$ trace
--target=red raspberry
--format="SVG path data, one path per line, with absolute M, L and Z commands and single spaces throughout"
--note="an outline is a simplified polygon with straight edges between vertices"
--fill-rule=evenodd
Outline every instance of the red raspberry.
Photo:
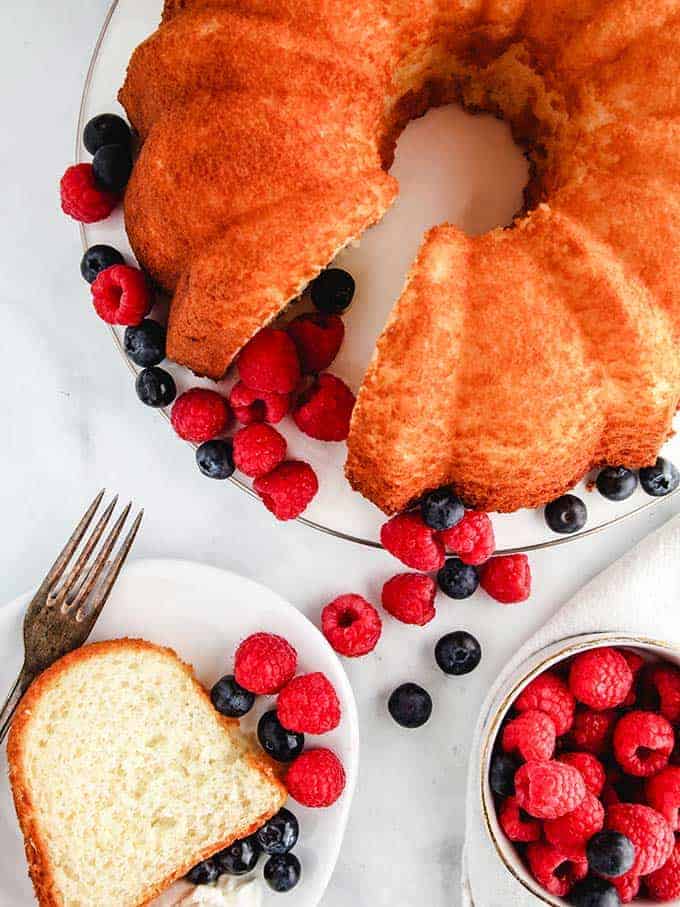
M 644 660 L 636 651 L 625 649 L 619 649 L 620 654 L 624 657 L 634 677 L 638 676 L 637 675 L 645 664 Z
M 260 422 L 275 424 L 281 421 L 291 408 L 291 396 L 287 394 L 267 393 L 253 390 L 245 385 L 243 381 L 238 381 L 231 390 L 229 400 L 237 420 L 244 425 Z
M 646 797 L 648 805 L 660 812 L 676 832 L 680 827 L 679 817 L 680 799 L 680 767 L 668 766 L 654 776 L 648 779 L 646 783 Z
M 269 425 L 262 423 L 254 423 L 237 431 L 233 439 L 233 454 L 235 466 L 246 475 L 252 477 L 264 476 L 278 466 L 285 458 L 287 446 L 285 438 L 275 429 Z
M 446 549 L 456 554 L 463 563 L 478 566 L 487 561 L 493 554 L 495 550 L 495 537 L 491 521 L 487 513 L 467 510 L 462 519 L 453 527 L 440 533 L 440 537 L 445 545 Z
M 584 652 L 575 657 L 570 669 L 569 686 L 572 693 L 578 701 L 596 710 L 604 710 L 621 705 L 630 691 L 633 679 L 632 673 L 623 655 L 613 648 L 601 647 Z
M 582 853 L 587 842 L 592 836 L 602 830 L 604 824 L 605 810 L 598 798 L 587 790 L 584 800 L 574 811 L 556 819 L 547 820 L 544 824 L 545 839 L 571 856 L 576 852 Z
M 680 842 L 676 842 L 672 854 L 663 866 L 645 878 L 646 887 L 650 897 L 657 901 L 673 901 L 680 898 Z
M 124 265 L 114 265 L 99 273 L 91 287 L 91 291 L 94 308 L 101 319 L 110 324 L 138 325 L 149 312 L 152 306 L 152 297 L 146 279 L 140 270 Z
M 344 790 L 346 779 L 344 768 L 336 755 L 328 749 L 312 749 L 301 754 L 292 764 L 287 772 L 286 783 L 289 795 L 304 807 L 328 807 L 337 801 Z
M 296 387 L 300 379 L 300 364 L 295 345 L 286 332 L 281 330 L 265 327 L 258 332 L 242 349 L 237 362 L 240 377 L 248 387 L 261 392 L 283 394 L 291 393 Z
M 288 324 L 287 329 L 297 349 L 303 373 L 309 374 L 321 372 L 328 368 L 335 359 L 344 339 L 345 330 L 343 320 L 337 314 L 308 313 L 299 316 Z
M 601 794 L 601 801 L 607 810 L 614 805 L 621 802 L 621 800 L 616 789 L 612 783 L 606 782 Z
M 561 678 L 553 673 L 548 671 L 540 675 L 530 682 L 515 701 L 514 706 L 517 711 L 539 710 L 548 715 L 553 721 L 557 736 L 561 736 L 569 731 L 573 723 L 574 718 L 575 704 L 574 698 Z
M 605 785 L 606 777 L 604 768 L 602 764 L 595 756 L 590 753 L 584 752 L 566 752 L 557 756 L 557 760 L 574 767 L 581 773 L 587 788 L 594 796 L 599 797 L 601 794 Z
M 302 432 L 315 439 L 328 442 L 347 440 L 351 417 L 356 397 L 342 380 L 328 373 L 319 375 L 314 385 L 303 395 L 298 406 L 293 413 L 293 418 L 297 426 Z
M 505 604 L 519 603 L 528 599 L 531 593 L 531 572 L 528 558 L 523 554 L 512 555 L 495 557 L 482 566 L 480 573 L 480 583 L 483 589 L 494 599 Z
M 237 683 L 246 689 L 258 695 L 270 695 L 278 692 L 294 677 L 297 666 L 297 652 L 286 640 L 279 636 L 261 632 L 250 636 L 241 643 L 236 652 L 234 675 Z
M 674 734 L 672 726 L 665 718 L 652 712 L 632 711 L 621 718 L 615 728 L 613 739 L 614 754 L 618 763 L 628 774 L 638 777 L 648 777 L 658 772 L 666 766 L 674 746 Z
M 641 804 L 620 803 L 612 806 L 607 810 L 605 821 L 605 829 L 619 832 L 627 836 L 635 846 L 636 855 L 634 864 L 629 871 L 632 876 L 646 875 L 662 867 L 674 849 L 674 836 L 671 827 L 661 814 L 649 807 Z
M 574 884 L 587 876 L 588 866 L 585 855 L 576 860 L 569 859 L 561 850 L 548 843 L 539 842 L 529 844 L 526 853 L 530 871 L 537 882 L 548 892 L 559 897 L 565 897 L 569 892 Z
M 92 165 L 88 163 L 81 163 L 67 169 L 60 182 L 61 204 L 62 211 L 77 221 L 83 223 L 94 223 L 106 219 L 112 212 L 118 203 L 119 198 L 117 194 L 102 190 L 97 186 Z
M 566 815 L 576 809 L 584 799 L 586 792 L 585 782 L 578 770 L 569 765 L 554 761 L 548 762 L 527 762 L 519 768 L 515 776 L 516 797 L 521 808 L 536 818 L 551 819 Z
M 383 547 L 408 567 L 425 572 L 438 570 L 444 565 L 445 559 L 444 546 L 433 530 L 426 526 L 419 513 L 412 511 L 396 515 L 382 526 L 380 536 Z
M 648 677 L 659 698 L 659 710 L 666 719 L 674 724 L 680 722 L 680 670 L 673 666 L 666 664 L 653 667 Z
M 624 904 L 631 903 L 636 897 L 639 892 L 640 886 L 640 876 L 629 871 L 622 876 L 615 878 L 610 878 L 606 880 L 617 889 L 621 903 Z
M 385 583 L 382 590 L 382 604 L 386 611 L 397 619 L 407 624 L 423 626 L 430 622 L 435 616 L 435 603 L 436 585 L 433 579 L 423 574 L 403 573 L 395 576 Z
M 613 710 L 607 710 L 600 712 L 583 709 L 576 712 L 570 735 L 570 739 L 574 748 L 599 755 L 605 755 L 609 748 L 615 725 L 618 720 L 618 713 Z
M 382 621 L 376 609 L 360 595 L 348 594 L 337 598 L 324 608 L 322 614 L 322 632 L 335 651 L 347 657 L 357 657 L 365 655 L 374 650 L 379 640 L 382 630 Z
M 171 422 L 177 434 L 184 440 L 199 444 L 212 439 L 224 431 L 229 425 L 231 413 L 226 400 L 216 392 L 205 388 L 192 388 L 181 395 L 174 404 L 171 413 Z
M 554 752 L 556 739 L 555 726 L 551 718 L 543 712 L 534 710 L 524 712 L 507 724 L 504 729 L 502 739 L 502 747 L 505 752 L 512 753 L 517 753 L 526 761 L 547 761 L 551 759 Z
M 317 672 L 293 678 L 281 692 L 277 702 L 277 715 L 282 725 L 289 730 L 298 733 L 321 735 L 333 730 L 340 724 L 341 710 L 339 701 L 333 686 L 323 673 Z
M 533 819 L 521 810 L 514 795 L 504 799 L 499 808 L 498 815 L 499 823 L 505 834 L 510 840 L 516 842 L 527 843 L 540 840 L 542 835 L 541 824 L 538 820 Z
M 261 498 L 267 509 L 278 519 L 284 521 L 297 518 L 306 508 L 318 491 L 318 480 L 311 466 L 303 461 L 287 461 L 282 463 L 267 475 L 256 478 L 253 484 L 253 488 Z

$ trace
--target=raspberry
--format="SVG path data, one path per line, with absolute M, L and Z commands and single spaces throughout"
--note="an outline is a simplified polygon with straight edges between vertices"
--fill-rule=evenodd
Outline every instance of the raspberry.
M 185 440 L 199 444 L 212 439 L 224 431 L 228 426 L 231 414 L 226 400 L 216 392 L 205 388 L 192 388 L 181 395 L 174 403 L 171 414 L 171 422 L 177 434 Z
M 649 679 L 659 698 L 659 710 L 666 719 L 674 724 L 680 722 L 680 670 L 670 665 L 654 666 L 650 672 Z
M 605 710 L 622 704 L 630 691 L 633 679 L 632 673 L 623 655 L 613 648 L 601 647 L 584 652 L 575 657 L 570 670 L 569 679 L 570 690 L 577 700 L 595 710 Z
M 281 692 L 277 702 L 277 715 L 280 722 L 286 729 L 298 733 L 319 735 L 332 731 L 339 725 L 341 717 L 340 703 L 332 685 L 323 673 L 317 672 L 293 678 Z
M 106 219 L 112 212 L 118 203 L 119 195 L 99 189 L 95 180 L 92 164 L 82 163 L 68 168 L 60 181 L 61 205 L 62 211 L 77 221 L 83 223 L 93 223 Z
M 565 897 L 575 883 L 586 876 L 588 871 L 588 865 L 584 854 L 580 859 L 571 860 L 559 849 L 548 843 L 541 842 L 528 844 L 526 855 L 531 873 L 538 883 L 548 892 L 560 897 Z
M 626 649 L 620 649 L 619 651 L 626 661 L 634 677 L 635 678 L 645 663 L 644 659 L 635 651 Z
M 622 717 L 616 726 L 613 738 L 613 746 L 615 758 L 624 771 L 636 777 L 647 777 L 657 773 L 666 766 L 674 746 L 674 735 L 673 728 L 665 718 L 652 712 L 640 711 L 632 711 Z
M 505 834 L 512 841 L 526 843 L 540 840 L 542 835 L 541 824 L 538 820 L 533 819 L 521 810 L 514 796 L 509 796 L 501 803 L 498 813 L 499 823 Z
M 604 756 L 609 748 L 615 725 L 618 719 L 618 714 L 613 710 L 607 710 L 600 712 L 583 709 L 576 712 L 570 735 L 570 740 L 576 749 Z
M 100 272 L 91 286 L 93 305 L 100 318 L 109 324 L 138 325 L 149 312 L 152 306 L 152 298 L 146 279 L 140 270 L 124 265 L 115 265 Z
M 351 417 L 356 397 L 342 380 L 328 373 L 320 374 L 313 386 L 303 395 L 298 406 L 293 413 L 293 418 L 300 431 L 315 439 L 328 442 L 347 440 Z
M 282 463 L 267 475 L 256 478 L 252 487 L 261 498 L 266 508 L 279 520 L 285 521 L 297 518 L 306 508 L 318 491 L 318 482 L 315 472 L 309 464 L 301 461 L 287 461 Z
M 278 692 L 294 677 L 297 666 L 297 653 L 287 641 L 279 636 L 262 632 L 250 636 L 241 643 L 236 652 L 234 674 L 237 684 L 258 695 L 269 695 Z
M 561 678 L 552 672 L 545 672 L 530 682 L 515 701 L 514 706 L 518 711 L 537 710 L 544 712 L 553 720 L 557 736 L 563 736 L 571 727 L 574 719 L 575 703 L 574 698 Z
M 483 589 L 494 599 L 505 604 L 519 603 L 528 599 L 531 593 L 531 571 L 526 555 L 517 554 L 505 556 L 495 557 L 482 566 L 480 573 L 480 583 Z
M 648 779 L 646 783 L 646 797 L 648 805 L 660 812 L 676 832 L 680 827 L 679 817 L 680 799 L 680 767 L 668 766 L 654 776 Z
M 612 805 L 622 802 L 613 784 L 609 782 L 606 782 L 601 793 L 601 800 L 607 811 Z
M 518 717 L 510 721 L 505 727 L 502 737 L 502 747 L 505 752 L 517 753 L 526 761 L 546 761 L 551 759 L 554 752 L 556 739 L 555 726 L 551 718 L 542 712 L 534 710 L 521 713 Z
M 565 852 L 571 855 L 575 852 L 582 852 L 588 840 L 595 834 L 602 830 L 604 824 L 605 810 L 598 798 L 587 790 L 583 800 L 577 808 L 570 813 L 556 819 L 548 820 L 544 823 L 544 831 L 546 839 L 551 843 Z
M 297 349 L 303 373 L 307 374 L 321 372 L 328 368 L 335 359 L 344 339 L 345 330 L 343 320 L 337 314 L 309 313 L 298 316 L 287 325 L 288 334 L 292 339 Z
M 436 591 L 436 585 L 433 579 L 423 574 L 404 573 L 396 575 L 385 583 L 382 590 L 382 604 L 386 611 L 394 617 L 404 623 L 423 626 L 431 621 L 435 615 L 434 603 Z
M 676 842 L 670 857 L 663 866 L 646 877 L 645 882 L 649 894 L 655 901 L 670 901 L 680 898 L 680 842 Z
M 291 764 L 286 777 L 286 785 L 290 796 L 303 806 L 312 807 L 327 807 L 336 802 L 344 790 L 346 779 L 344 768 L 336 755 L 328 749 L 313 749 L 303 753 Z
M 602 764 L 595 756 L 590 753 L 584 752 L 566 752 L 557 756 L 557 760 L 574 767 L 580 772 L 584 780 L 586 787 L 594 796 L 599 797 L 601 794 L 605 785 L 606 777 L 604 768 Z
M 419 513 L 412 511 L 400 514 L 392 518 L 382 526 L 380 536 L 383 547 L 408 567 L 425 572 L 442 569 L 445 561 L 444 546 L 433 530 L 426 526 Z
M 618 892 L 621 903 L 626 904 L 632 902 L 639 892 L 640 886 L 640 876 L 629 871 L 622 876 L 615 878 L 611 878 L 607 880 L 610 884 L 614 886 Z
M 286 441 L 278 431 L 269 425 L 261 423 L 253 423 L 237 432 L 233 439 L 233 456 L 235 466 L 246 475 L 252 477 L 257 477 L 265 475 L 270 472 L 284 460 L 287 446 Z
M 324 608 L 322 614 L 322 630 L 325 637 L 336 652 L 347 657 L 358 657 L 368 654 L 377 646 L 382 630 L 382 622 L 376 609 L 360 595 L 348 594 L 337 598 Z
M 265 326 L 243 348 L 238 358 L 237 365 L 241 379 L 248 387 L 261 392 L 284 394 L 292 393 L 300 381 L 300 363 L 295 345 L 286 332 Z
M 520 807 L 536 818 L 551 819 L 566 815 L 576 809 L 584 799 L 586 792 L 585 782 L 578 770 L 569 765 L 554 761 L 548 762 L 527 762 L 518 769 L 515 778 L 516 795 Z
M 466 564 L 478 566 L 487 561 L 493 554 L 495 550 L 495 538 L 491 521 L 487 513 L 472 511 L 467 511 L 459 522 L 451 528 L 442 532 L 440 536 L 447 550 L 453 552 Z
M 661 814 L 649 807 L 641 804 L 619 803 L 608 808 L 605 819 L 605 829 L 619 832 L 627 836 L 634 844 L 636 852 L 635 861 L 629 872 L 633 876 L 647 875 L 663 866 L 674 848 L 674 836 L 671 827 Z
M 246 386 L 243 381 L 238 381 L 232 388 L 229 399 L 230 404 L 238 421 L 242 424 L 246 425 L 257 422 L 266 422 L 272 424 L 278 424 L 289 411 L 291 404 L 291 396 L 287 394 L 281 394 L 256 391 Z

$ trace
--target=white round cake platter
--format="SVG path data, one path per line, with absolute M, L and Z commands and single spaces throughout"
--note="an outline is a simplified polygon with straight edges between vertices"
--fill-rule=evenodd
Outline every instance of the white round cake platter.
M 370 229 L 359 243 L 342 251 L 334 263 L 352 273 L 357 287 L 354 302 L 345 316 L 346 340 L 331 370 L 357 392 L 378 337 L 399 294 L 427 228 L 448 220 L 474 235 L 509 222 L 522 203 L 522 190 L 528 175 L 527 163 L 513 142 L 507 125 L 488 115 L 472 116 L 454 105 L 434 110 L 410 124 L 400 139 L 392 172 L 400 182 L 400 196 L 381 223 Z M 386 517 L 377 508 L 351 489 L 343 474 L 346 444 L 324 444 L 302 435 L 288 416 L 278 427 L 287 438 L 290 457 L 309 461 L 319 477 L 320 490 L 299 521 L 321 531 L 371 547 L 380 547 L 379 530 Z M 158 27 L 163 0 L 114 0 L 96 45 L 84 89 L 76 139 L 76 161 L 91 160 L 81 141 L 82 131 L 89 118 L 106 111 L 125 115 L 116 100 L 133 49 Z M 584 531 L 574 535 L 556 535 L 546 526 L 541 509 L 493 516 L 499 553 L 534 550 L 558 545 L 595 533 L 654 505 L 660 499 L 648 497 L 640 488 L 627 500 L 616 504 L 589 490 L 591 475 L 574 490 L 587 504 L 589 517 Z M 105 222 L 81 228 L 84 249 L 98 242 L 112 245 L 133 262 L 120 208 Z M 218 383 L 196 378 L 189 370 L 167 362 L 162 365 L 172 373 L 180 392 L 198 384 L 227 391 L 236 379 L 232 376 Z M 680 465 L 680 436 L 668 442 L 663 454 Z M 139 370 L 124 355 L 121 329 L 110 329 L 114 342 L 133 373 Z M 255 495 L 248 481 L 236 475 L 230 480 L 250 495 Z M 287 318 L 311 307 L 304 300 L 291 306 Z M 130 381 L 130 406 L 137 402 Z M 196 468 L 189 455 L 186 468 Z M 167 420 L 169 412 L 159 411 Z
M 339 855 L 358 773 L 359 731 L 356 703 L 345 669 L 321 633 L 300 611 L 272 591 L 251 580 L 211 566 L 180 560 L 137 560 L 124 569 L 93 632 L 91 641 L 133 637 L 172 647 L 182 659 L 192 665 L 199 680 L 208 688 L 222 676 L 233 671 L 233 655 L 240 640 L 262 630 L 286 637 L 298 652 L 298 673 L 321 671 L 329 678 L 339 697 L 343 716 L 337 729 L 320 737 L 307 736 L 306 746 L 327 746 L 338 755 L 344 766 L 348 783 L 339 801 L 328 809 L 306 809 L 293 802 L 288 805 L 300 822 L 300 838 L 294 850 L 302 865 L 302 876 L 293 896 L 296 907 L 316 907 L 326 889 Z M 35 904 L 9 785 L 4 746 L 0 754 L 0 905 L 31 907 Z M 9 689 L 19 669 L 22 653 L 22 619 L 31 592 L 0 608 L 0 690 Z M 260 714 L 274 707 L 274 697 L 258 697 L 254 708 L 240 723 L 246 733 L 254 733 Z M 170 907 L 188 886 L 182 881 L 149 907 Z M 280 904 L 281 895 L 271 892 L 262 880 L 263 907 Z M 262 857 L 251 877 L 261 879 L 264 861 Z

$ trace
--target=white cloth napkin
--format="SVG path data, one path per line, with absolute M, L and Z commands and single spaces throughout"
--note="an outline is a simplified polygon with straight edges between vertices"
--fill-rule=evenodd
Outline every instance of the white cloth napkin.
M 542 903 L 517 883 L 503 867 L 488 837 L 482 820 L 479 798 L 479 762 L 484 731 L 496 701 L 500 699 L 510 677 L 526 659 L 550 644 L 571 635 L 604 631 L 632 633 L 680 645 L 680 516 L 672 520 L 596 577 L 582 589 L 520 649 L 503 670 L 484 703 L 473 741 L 469 766 L 466 812 L 466 833 L 462 864 L 462 902 L 465 907 L 535 907 Z

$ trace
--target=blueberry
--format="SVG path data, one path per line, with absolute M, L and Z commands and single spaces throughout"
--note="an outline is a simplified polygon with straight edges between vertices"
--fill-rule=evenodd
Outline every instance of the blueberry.
M 270 711 L 263 714 L 258 724 L 257 733 L 260 744 L 267 754 L 277 761 L 285 763 L 291 762 L 303 751 L 305 735 L 289 731 L 281 725 L 275 711 Z
M 519 765 L 518 761 L 511 755 L 499 751 L 494 754 L 492 758 L 489 773 L 489 781 L 492 791 L 501 797 L 514 796 L 515 792 L 515 787 L 514 778 Z
M 631 869 L 635 858 L 635 847 L 628 837 L 616 831 L 601 831 L 589 839 L 586 849 L 586 853 L 589 866 L 594 873 L 611 878 L 619 877 Z
M 285 808 L 281 808 L 277 814 L 258 830 L 256 837 L 258 844 L 263 852 L 270 855 L 282 855 L 289 852 L 296 845 L 299 835 L 299 827 L 298 822 L 294 814 Z
M 186 877 L 188 881 L 195 885 L 206 885 L 215 882 L 220 873 L 217 865 L 213 859 L 208 859 L 198 864 L 190 870 Z
M 98 187 L 109 192 L 119 193 L 123 191 L 130 177 L 132 170 L 132 157 L 129 147 L 118 144 L 112 144 L 101 147 L 95 154 L 92 165 L 95 181 Z
M 640 482 L 643 489 L 647 494 L 656 497 L 666 496 L 677 489 L 680 482 L 680 472 L 671 462 L 659 456 L 654 466 L 641 468 L 639 472 Z
M 465 512 L 461 500 L 454 494 L 450 488 L 444 487 L 427 494 L 421 505 L 422 518 L 428 527 L 434 530 L 443 531 L 452 527 L 461 521 Z
M 414 683 L 405 683 L 393 691 L 388 702 L 388 709 L 393 719 L 401 726 L 407 728 L 418 728 L 425 724 L 430 718 L 432 711 L 432 701 L 428 692 Z
M 237 876 L 247 874 L 256 866 L 260 854 L 260 850 L 254 835 L 238 841 L 236 841 L 228 847 L 216 854 L 213 858 L 219 870 L 223 873 Z
M 104 244 L 97 244 L 89 248 L 82 257 L 80 268 L 81 274 L 86 281 L 91 284 L 96 279 L 100 272 L 115 265 L 124 264 L 124 259 L 121 253 L 112 247 Z
M 468 674 L 480 664 L 482 654 L 480 645 L 476 638 L 466 631 L 456 631 L 447 634 L 438 641 L 435 647 L 435 658 L 438 665 L 445 674 L 458 676 Z
M 238 684 L 232 675 L 225 675 L 213 686 L 210 694 L 212 703 L 216 710 L 227 717 L 240 718 L 249 712 L 255 701 L 255 695 Z
M 479 584 L 479 572 L 474 566 L 464 564 L 459 558 L 449 558 L 437 574 L 437 581 L 440 589 L 448 596 L 455 599 L 463 599 L 472 595 L 476 590 Z
M 583 528 L 587 519 L 587 510 L 583 501 L 575 495 L 566 494 L 546 505 L 544 513 L 546 522 L 549 528 L 557 533 L 570 534 L 577 532 Z
M 131 131 L 127 123 L 120 117 L 113 114 L 101 114 L 90 120 L 85 127 L 83 137 L 84 146 L 90 154 L 94 155 L 101 147 L 114 144 L 130 147 L 132 139 Z
M 638 480 L 636 474 L 632 471 L 624 467 L 621 466 L 617 467 L 608 467 L 599 472 L 596 482 L 598 491 L 606 498 L 613 501 L 623 501 L 630 497 L 635 491 L 638 484 Z
M 318 310 L 326 314 L 340 314 L 348 308 L 353 298 L 355 290 L 355 282 L 351 275 L 342 269 L 330 268 L 321 272 L 311 285 L 310 290 L 311 298 L 314 305 Z
M 293 889 L 299 882 L 301 875 L 301 865 L 296 856 L 290 853 L 271 856 L 264 866 L 264 879 L 272 890 L 279 893 L 284 893 Z
M 124 348 L 126 353 L 133 362 L 142 367 L 147 367 L 157 365 L 165 359 L 165 343 L 166 333 L 164 327 L 159 323 L 150 319 L 145 319 L 139 325 L 126 327 L 124 338 Z
M 621 902 L 615 887 L 605 880 L 594 877 L 589 877 L 573 886 L 569 898 L 570 903 L 576 907 L 620 907 Z
M 137 394 L 140 400 L 147 405 L 155 408 L 168 406 L 175 399 L 176 393 L 175 383 L 171 375 L 163 369 L 156 367 L 144 368 L 138 375 L 135 384 Z
M 233 445 L 231 440 L 222 440 L 218 439 L 207 441 L 200 445 L 196 451 L 196 461 L 201 473 L 210 478 L 223 480 L 229 478 L 233 473 L 235 469 L 233 458 Z

